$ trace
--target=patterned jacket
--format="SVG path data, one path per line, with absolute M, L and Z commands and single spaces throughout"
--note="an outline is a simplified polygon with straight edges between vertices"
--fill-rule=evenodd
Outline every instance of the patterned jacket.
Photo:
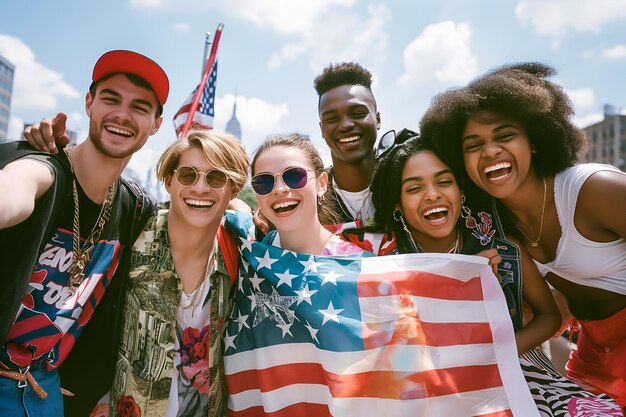
M 202 302 L 204 312 L 210 307 L 210 322 L 200 329 L 189 327 L 183 328 L 176 318 L 181 300 L 182 285 L 176 273 L 167 234 L 168 210 L 162 210 L 150 220 L 133 248 L 129 284 L 124 313 L 124 329 L 115 372 L 115 380 L 110 392 L 109 415 L 116 415 L 117 410 L 130 409 L 144 416 L 164 416 L 167 412 L 179 416 L 224 416 L 227 412 L 227 392 L 225 384 L 223 361 L 222 327 L 232 308 L 231 279 L 219 244 L 215 249 L 215 268 L 209 278 L 211 286 L 206 297 Z M 170 398 L 171 386 L 175 384 L 178 396 Z

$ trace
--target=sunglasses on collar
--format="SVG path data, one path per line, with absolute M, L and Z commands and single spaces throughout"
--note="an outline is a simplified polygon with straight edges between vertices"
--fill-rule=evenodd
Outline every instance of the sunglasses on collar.
M 377 159 L 382 157 L 385 155 L 395 147 L 404 143 L 410 139 L 417 137 L 419 137 L 419 134 L 409 129 L 403 129 L 398 132 L 391 130 L 383 134 L 378 144 L 376 154 Z

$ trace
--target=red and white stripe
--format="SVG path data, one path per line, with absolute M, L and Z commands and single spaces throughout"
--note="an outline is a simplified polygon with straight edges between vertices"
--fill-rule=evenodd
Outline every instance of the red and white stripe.
M 353 352 L 333 352 L 320 349 L 315 343 L 282 344 L 226 356 L 225 367 L 229 392 L 229 415 L 238 417 L 267 416 L 419 416 L 540 417 L 520 369 L 511 320 L 498 282 L 483 258 L 458 255 L 415 254 L 363 259 L 358 289 L 362 322 L 360 326 L 365 350 Z

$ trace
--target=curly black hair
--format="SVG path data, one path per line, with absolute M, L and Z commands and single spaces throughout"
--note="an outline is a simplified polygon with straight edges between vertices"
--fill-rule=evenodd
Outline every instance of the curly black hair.
M 358 63 L 352 62 L 341 62 L 343 63 L 331 64 L 324 68 L 321 74 L 315 77 L 314 82 L 314 87 L 320 97 L 329 90 L 342 85 L 360 85 L 365 87 L 371 91 L 372 78 L 372 74 Z
M 375 218 L 376 228 L 387 233 L 393 233 L 396 237 L 397 245 L 399 253 L 412 253 L 416 250 L 413 246 L 407 233 L 400 222 L 395 219 L 393 214 L 401 198 L 402 180 L 403 169 L 410 157 L 422 151 L 431 151 L 438 156 L 431 140 L 423 135 L 414 137 L 401 144 L 394 147 L 379 160 L 375 169 L 370 187 L 372 194 L 372 202 L 375 208 Z
M 571 120 L 573 113 L 572 103 L 561 87 L 546 79 L 557 73 L 552 67 L 538 62 L 528 62 L 508 65 L 493 69 L 464 87 L 452 89 L 437 95 L 420 122 L 421 133 L 432 138 L 436 150 L 444 162 L 457 173 L 464 172 L 463 159 L 461 144 L 462 134 L 469 118 L 481 111 L 485 111 L 520 122 L 527 134 L 535 152 L 532 156 L 532 164 L 536 172 L 541 176 L 552 176 L 577 162 L 585 149 L 587 141 L 584 131 L 576 127 Z

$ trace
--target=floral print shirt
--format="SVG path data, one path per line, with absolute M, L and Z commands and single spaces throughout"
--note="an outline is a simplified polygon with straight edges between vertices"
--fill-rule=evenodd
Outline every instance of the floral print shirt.
M 114 381 L 109 400 L 109 416 L 165 416 L 169 417 L 226 416 L 227 398 L 222 357 L 222 324 L 232 308 L 230 293 L 231 280 L 216 239 L 215 246 L 215 256 L 210 261 L 207 277 L 191 295 L 183 294 L 181 283 L 176 273 L 167 234 L 167 210 L 163 210 L 150 220 L 133 248 L 128 289 L 124 314 L 124 329 L 120 346 Z

